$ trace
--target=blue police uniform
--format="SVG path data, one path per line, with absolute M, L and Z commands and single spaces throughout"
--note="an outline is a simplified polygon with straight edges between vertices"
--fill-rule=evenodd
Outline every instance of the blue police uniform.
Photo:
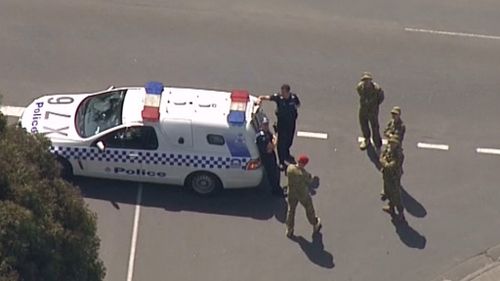
M 282 194 L 282 189 L 280 185 L 280 174 L 275 152 L 274 151 L 270 152 L 267 151 L 267 147 L 269 143 L 272 143 L 273 137 L 272 133 L 268 131 L 260 130 L 256 136 L 256 143 L 258 147 L 261 159 L 263 165 L 270 185 L 271 185 L 273 194 Z
M 292 145 L 295 133 L 296 127 L 296 120 L 298 116 L 298 110 L 297 110 L 301 103 L 297 95 L 292 92 L 287 100 L 279 94 L 275 94 L 271 96 L 270 100 L 275 102 L 276 104 L 277 127 L 278 141 L 277 145 L 278 155 L 280 165 L 284 165 L 284 162 L 287 161 L 293 163 L 295 162 L 293 158 L 290 153 L 290 148 Z

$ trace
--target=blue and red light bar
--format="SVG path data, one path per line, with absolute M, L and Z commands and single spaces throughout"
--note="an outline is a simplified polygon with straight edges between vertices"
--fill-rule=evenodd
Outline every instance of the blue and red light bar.
M 164 89 L 164 85 L 160 82 L 151 81 L 151 82 L 146 83 L 145 88 L 146 93 L 143 110 L 142 111 L 142 117 L 144 121 L 148 121 L 155 122 L 159 121 L 160 114 L 159 109 L 161 100 L 161 96 Z
M 231 93 L 231 100 L 230 111 L 228 117 L 228 123 L 235 125 L 241 125 L 245 124 L 246 120 L 245 121 L 246 109 L 247 105 L 250 98 L 249 92 L 245 90 L 233 90 Z

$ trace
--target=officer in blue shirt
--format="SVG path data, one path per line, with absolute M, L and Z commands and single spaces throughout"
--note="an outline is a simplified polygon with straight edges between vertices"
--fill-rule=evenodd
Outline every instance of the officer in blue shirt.
M 292 145 L 295 133 L 296 125 L 296 120 L 298 116 L 298 109 L 301 104 L 297 95 L 290 92 L 290 87 L 287 83 L 281 86 L 281 92 L 270 96 L 260 96 L 258 104 L 263 100 L 269 100 L 276 103 L 277 127 L 278 140 L 277 143 L 278 156 L 281 170 L 284 170 L 286 166 L 285 161 L 291 164 L 296 164 L 294 157 L 290 153 L 290 148 Z
M 274 135 L 270 132 L 269 125 L 269 120 L 264 116 L 262 123 L 261 128 L 256 137 L 256 143 L 258 147 L 262 164 L 266 173 L 268 181 L 271 186 L 273 195 L 281 197 L 283 196 L 283 190 L 280 185 L 280 174 L 275 152 L 274 150 L 275 146 L 275 139 Z

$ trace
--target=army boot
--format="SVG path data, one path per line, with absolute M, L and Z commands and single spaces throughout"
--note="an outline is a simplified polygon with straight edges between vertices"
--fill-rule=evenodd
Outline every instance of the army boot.
M 294 231 L 293 229 L 289 229 L 287 228 L 285 233 L 288 238 L 292 238 L 294 235 Z
M 383 189 L 380 193 L 380 198 L 382 201 L 386 201 L 388 198 Z
M 382 209 L 383 211 L 388 213 L 392 215 L 396 214 L 395 213 L 394 207 L 389 205 L 385 205 Z
M 317 223 L 313 226 L 313 230 L 315 234 L 316 233 L 320 231 L 322 227 L 321 221 L 319 217 L 317 219 Z
M 368 145 L 367 139 L 365 137 L 361 142 L 360 146 L 358 147 L 362 150 L 366 150 Z

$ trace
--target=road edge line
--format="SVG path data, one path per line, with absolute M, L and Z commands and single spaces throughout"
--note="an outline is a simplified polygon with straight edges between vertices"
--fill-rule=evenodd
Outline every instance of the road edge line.
M 500 40 L 500 36 L 489 35 L 481 34 L 468 33 L 458 32 L 454 32 L 438 30 L 424 29 L 405 27 L 404 30 L 408 32 L 416 32 L 432 34 L 443 35 L 462 37 L 477 38 L 483 39 Z
M 0 106 L 0 113 L 1 111 L 3 115 L 13 117 L 21 117 L 25 109 L 25 107 L 7 106 Z
M 329 134 L 325 133 L 311 132 L 301 131 L 297 131 L 297 137 L 305 137 L 310 138 L 323 139 L 327 139 Z
M 132 281 L 133 279 L 134 268 L 135 262 L 135 257 L 137 241 L 138 229 L 140 214 L 140 208 L 142 201 L 142 195 L 143 187 L 142 183 L 139 183 L 137 193 L 136 203 L 135 207 L 134 218 L 132 233 L 131 243 L 130 248 L 130 252 L 128 264 L 127 277 L 127 281 Z
M 434 149 L 437 150 L 449 150 L 449 145 L 443 144 L 436 144 L 428 143 L 418 142 L 417 145 L 418 148 Z

